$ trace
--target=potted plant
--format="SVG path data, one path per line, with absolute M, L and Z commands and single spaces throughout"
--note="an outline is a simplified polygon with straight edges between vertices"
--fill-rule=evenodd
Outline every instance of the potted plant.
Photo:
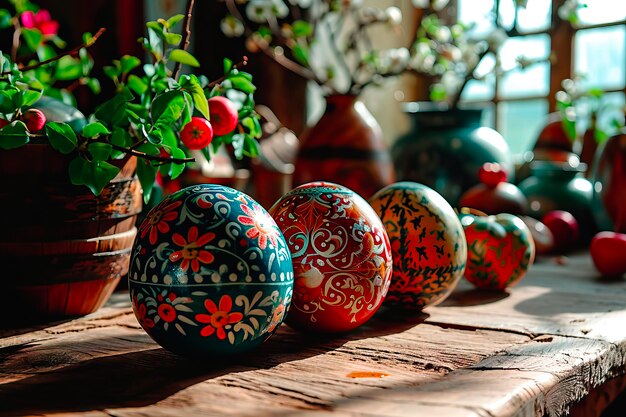
M 89 75 L 94 64 L 87 51 L 104 33 L 104 28 L 93 35 L 85 34 L 83 45 L 58 53 L 66 45 L 56 34 L 57 24 L 47 12 L 28 0 L 14 0 L 10 9 L 0 9 L 0 28 L 13 28 L 11 53 L 0 55 L 0 182 L 4 201 L 0 223 L 0 256 L 11 280 L 7 283 L 15 301 L 23 310 L 48 316 L 87 314 L 102 305 L 127 270 L 131 246 L 136 232 L 135 219 L 141 208 L 141 197 L 148 202 L 157 174 L 170 178 L 178 177 L 194 159 L 192 152 L 198 152 L 208 159 L 222 145 L 232 145 L 236 157 L 257 156 L 260 125 L 253 108 L 255 87 L 249 74 L 240 70 L 247 60 L 237 64 L 224 59 L 224 76 L 211 82 L 205 77 L 181 73 L 181 66 L 198 67 L 198 61 L 186 49 L 189 42 L 193 1 L 188 1 L 187 14 L 148 22 L 146 36 L 139 40 L 151 59 L 145 66 L 139 57 L 124 56 L 103 69 L 114 85 L 116 95 L 102 102 L 88 118 L 72 106 L 72 89 L 85 85 L 98 94 L 101 84 Z M 182 24 L 182 34 L 175 31 Z

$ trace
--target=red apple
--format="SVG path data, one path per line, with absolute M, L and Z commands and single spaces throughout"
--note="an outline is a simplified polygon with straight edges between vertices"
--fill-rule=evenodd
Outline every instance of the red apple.
M 578 223 L 572 214 L 568 212 L 559 210 L 555 210 L 545 214 L 541 220 L 548 228 L 552 232 L 554 239 L 554 251 L 559 252 L 565 252 L 573 248 L 577 241 L 579 234 L 579 227 Z
M 220 136 L 230 133 L 234 130 L 238 123 L 238 112 L 233 102 L 227 98 L 222 96 L 215 96 L 208 99 L 210 117 L 214 132 L 215 135 Z
M 499 164 L 495 163 L 484 163 L 479 170 L 478 175 L 480 182 L 491 188 L 496 187 L 499 183 L 504 182 L 507 178 L 507 173 L 503 170 Z
M 603 275 L 612 276 L 619 276 L 626 273 L 626 234 L 610 232 L 599 232 L 592 240 L 590 246 L 590 252 L 595 266 Z
M 207 120 L 201 117 L 192 117 L 190 122 L 185 125 L 180 133 L 181 140 L 186 147 L 191 150 L 197 150 L 205 148 L 212 141 L 213 135 L 213 129 L 211 123 Z
M 43 129 L 46 122 L 46 118 L 44 114 L 41 110 L 35 109 L 30 109 L 23 113 L 22 119 L 26 125 L 27 129 L 32 133 L 38 132 Z

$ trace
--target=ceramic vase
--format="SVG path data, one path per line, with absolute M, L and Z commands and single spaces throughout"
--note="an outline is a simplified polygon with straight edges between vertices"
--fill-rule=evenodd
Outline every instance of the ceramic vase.
M 412 181 L 424 184 L 441 194 L 452 206 L 456 206 L 462 193 L 479 182 L 478 175 L 479 169 L 485 162 L 495 162 L 500 164 L 510 177 L 513 172 L 509 149 L 504 139 L 497 131 L 481 125 L 482 109 L 445 109 L 432 103 L 408 103 L 405 107 L 405 111 L 412 121 L 412 128 L 408 133 L 398 138 L 391 150 L 398 181 Z
M 362 102 L 355 95 L 331 95 L 326 98 L 326 109 L 320 120 L 312 127 L 303 133 L 296 160 L 293 181 L 294 186 L 316 181 L 327 181 L 337 183 L 347 187 L 366 199 L 383 187 L 395 181 L 392 162 L 384 141 L 380 126 Z

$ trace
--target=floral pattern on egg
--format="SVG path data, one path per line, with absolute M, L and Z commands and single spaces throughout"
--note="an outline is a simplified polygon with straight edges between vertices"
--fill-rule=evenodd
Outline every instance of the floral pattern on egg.
M 270 337 L 283 321 L 291 301 L 294 277 L 290 254 L 283 236 L 272 217 L 250 197 L 236 190 L 221 185 L 205 184 L 189 187 L 171 195 L 151 210 L 141 225 L 132 251 L 129 285 L 134 312 L 143 329 L 158 343 L 168 349 L 181 354 L 194 356 L 212 353 L 228 355 L 250 350 Z
M 269 211 L 282 229 L 293 256 L 295 279 L 293 300 L 287 324 L 300 328 L 321 332 L 341 332 L 353 329 L 366 322 L 379 308 L 387 292 L 391 277 L 391 254 L 389 241 L 381 221 L 366 201 L 346 187 L 326 182 L 315 182 L 300 186 L 285 195 Z

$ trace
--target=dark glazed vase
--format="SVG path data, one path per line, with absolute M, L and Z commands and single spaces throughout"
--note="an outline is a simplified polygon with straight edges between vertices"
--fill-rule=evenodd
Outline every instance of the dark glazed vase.
M 392 148 L 391 152 L 395 167 L 398 181 L 414 181 L 427 185 L 441 194 L 451 205 L 456 206 L 462 193 L 479 182 L 478 176 L 479 168 L 486 162 L 499 163 L 511 177 L 513 170 L 508 146 L 502 136 L 496 131 L 490 128 L 481 126 L 482 109 L 444 109 L 433 103 L 408 103 L 404 109 L 412 121 L 412 129 L 406 134 L 398 139 Z
M 611 137 L 598 148 L 594 162 L 593 177 L 594 190 L 593 203 L 593 212 L 597 223 L 601 230 L 610 230 L 626 234 L 626 131 L 622 131 L 622 133 Z
M 301 136 L 301 143 L 296 160 L 293 178 L 293 187 L 313 181 L 328 181 L 343 185 L 354 191 L 366 199 L 385 186 L 395 181 L 393 167 L 389 153 L 385 144 L 380 126 L 362 102 L 358 101 L 355 95 L 331 95 L 326 98 L 326 109 L 321 119 Z
M 539 220 L 548 213 L 555 210 L 563 210 L 571 213 L 578 222 L 582 235 L 582 241 L 586 242 L 592 237 L 596 230 L 591 208 L 592 192 L 592 184 L 583 176 L 586 166 L 582 164 L 575 166 L 565 163 L 558 163 L 547 161 L 536 161 L 531 166 L 532 176 L 519 183 L 519 187 L 529 200 L 529 215 Z

